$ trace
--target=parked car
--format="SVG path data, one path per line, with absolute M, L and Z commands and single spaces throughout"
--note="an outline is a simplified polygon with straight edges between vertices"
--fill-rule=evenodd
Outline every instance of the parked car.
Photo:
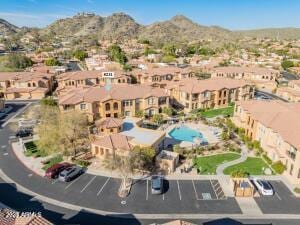
M 45 177 L 52 179 L 53 179 L 57 178 L 60 173 L 61 172 L 67 168 L 73 165 L 70 164 L 65 162 L 66 163 L 59 163 L 55 164 L 46 170 L 45 175 Z
M 255 179 L 254 177 L 253 182 L 257 189 L 262 195 L 266 195 L 271 196 L 269 195 L 274 195 L 274 191 L 272 185 L 267 181 L 262 179 L 256 178 Z
M 59 178 L 57 178 L 61 181 L 68 182 L 76 178 L 82 174 L 83 172 L 83 168 L 78 166 L 73 166 L 69 167 L 65 169 L 61 172 L 60 171 Z
M 163 178 L 160 176 L 152 176 L 151 179 L 151 193 L 154 194 L 162 194 L 163 190 Z
M 25 137 L 33 136 L 33 133 L 32 129 L 21 129 L 16 133 L 16 137 L 22 138 Z

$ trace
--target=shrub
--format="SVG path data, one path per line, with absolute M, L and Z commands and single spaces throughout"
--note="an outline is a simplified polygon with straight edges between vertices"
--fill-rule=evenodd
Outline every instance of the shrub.
M 232 178 L 244 178 L 249 177 L 249 173 L 245 171 L 241 170 L 236 170 L 232 172 L 231 175 Z
M 281 174 L 286 170 L 286 166 L 280 161 L 278 161 L 274 163 L 273 162 L 272 166 L 271 166 L 276 173 Z
M 294 188 L 294 192 L 300 194 L 300 188 L 299 187 L 295 187 L 297 188 Z
M 81 166 L 82 167 L 88 167 L 91 163 L 91 162 L 84 160 L 75 160 L 75 163 Z

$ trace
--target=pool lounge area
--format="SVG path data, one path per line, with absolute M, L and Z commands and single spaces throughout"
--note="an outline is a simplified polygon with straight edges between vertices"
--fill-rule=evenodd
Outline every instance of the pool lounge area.
M 183 123 L 175 124 L 171 126 L 166 130 L 167 134 L 165 144 L 166 146 L 171 145 L 178 144 L 182 147 L 192 147 L 197 145 L 198 146 L 217 143 L 220 141 L 220 136 L 221 130 L 218 128 L 213 128 L 206 125 L 202 123 L 196 123 L 190 122 L 188 123 Z

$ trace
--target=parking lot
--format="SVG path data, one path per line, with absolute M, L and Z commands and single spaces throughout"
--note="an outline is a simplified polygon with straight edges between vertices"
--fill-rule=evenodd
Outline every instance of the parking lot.
M 58 197 L 67 202 L 79 204 L 88 207 L 100 209 L 124 212 L 145 213 L 195 213 L 242 213 L 234 198 L 227 198 L 217 180 L 164 180 L 163 191 L 162 195 L 155 195 L 151 194 L 151 181 L 147 179 L 143 180 L 135 180 L 129 196 L 125 198 L 121 198 L 117 195 L 121 180 L 118 179 L 96 176 L 89 174 L 83 174 L 83 175 L 68 183 L 61 182 L 57 180 L 45 180 L 49 184 L 50 182 L 50 188 L 56 190 L 51 193 L 47 192 L 52 197 Z
M 279 181 L 270 181 L 271 184 L 275 192 L 276 193 L 272 196 L 265 196 L 255 197 L 255 200 L 262 211 L 264 213 L 277 214 L 281 213 L 288 214 L 300 214 L 300 199 L 295 196 L 286 186 L 283 182 L 278 180 Z

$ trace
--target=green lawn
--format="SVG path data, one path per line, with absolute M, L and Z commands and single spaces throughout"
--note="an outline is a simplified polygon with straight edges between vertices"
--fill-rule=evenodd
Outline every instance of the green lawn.
M 26 150 L 24 154 L 26 155 L 24 156 L 31 157 L 29 156 L 36 157 L 44 157 L 48 155 L 42 151 L 41 150 L 37 148 L 36 143 L 33 141 L 28 142 L 24 143 Z
M 199 157 L 196 159 L 195 160 L 195 167 L 199 169 L 200 170 L 200 174 L 206 175 L 211 174 L 216 174 L 216 170 L 217 166 L 226 162 L 234 160 L 239 158 L 240 156 L 239 154 L 233 153 L 223 153 L 225 154 L 221 154 L 209 156 Z
M 228 107 L 216 109 L 213 109 L 202 112 L 201 111 L 201 115 L 207 118 L 210 118 L 222 115 L 225 116 L 232 116 L 234 111 L 234 106 L 230 106 Z
M 224 174 L 230 175 L 233 171 L 237 171 L 237 170 L 246 172 L 250 174 L 251 175 L 264 175 L 262 168 L 268 168 L 269 166 L 260 158 L 252 157 L 248 157 L 246 161 L 232 166 L 227 168 L 224 170 Z

